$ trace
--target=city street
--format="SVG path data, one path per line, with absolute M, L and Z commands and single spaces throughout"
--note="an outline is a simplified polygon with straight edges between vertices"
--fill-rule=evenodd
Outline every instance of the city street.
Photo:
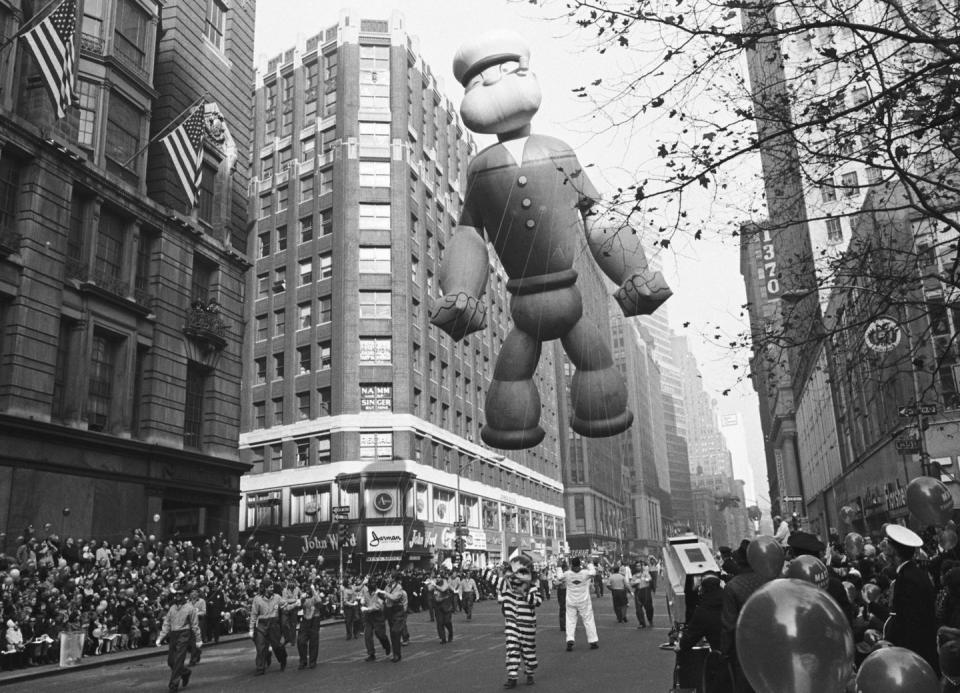
M 377 662 L 367 663 L 362 639 L 345 642 L 342 625 L 321 628 L 320 662 L 317 669 L 298 671 L 298 657 L 293 653 L 283 674 L 275 660 L 265 676 L 254 676 L 254 650 L 251 642 L 242 640 L 209 648 L 199 666 L 194 667 L 188 691 L 273 691 L 326 690 L 386 693 L 393 691 L 491 691 L 500 689 L 505 678 L 502 620 L 495 601 L 479 602 L 471 622 L 461 614 L 454 614 L 454 641 L 443 646 L 425 612 L 409 615 L 411 645 L 403 650 L 403 661 L 394 665 L 377 644 Z M 671 689 L 674 653 L 657 648 L 667 637 L 666 613 L 655 614 L 655 627 L 638 631 L 633 615 L 627 624 L 616 623 L 608 594 L 594 601 L 601 649 L 589 650 L 581 626 L 574 651 L 565 652 L 564 637 L 559 631 L 556 601 L 547 602 L 539 611 L 537 688 L 555 691 L 586 691 L 625 690 L 661 693 Z M 29 691 L 161 691 L 167 687 L 166 647 L 155 650 L 158 656 L 56 675 L 15 684 Z M 656 609 L 664 611 L 662 594 L 657 596 Z

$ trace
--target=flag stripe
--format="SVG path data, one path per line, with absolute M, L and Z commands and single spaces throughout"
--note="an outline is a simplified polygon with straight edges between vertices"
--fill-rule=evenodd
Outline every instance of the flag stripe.
M 55 103 L 58 119 L 64 117 L 66 110 L 79 101 L 75 88 L 74 45 L 77 5 L 75 0 L 63 0 L 54 11 L 22 37 L 32 52 L 43 75 L 45 83 Z
M 203 149 L 203 139 L 204 105 L 200 104 L 175 130 L 163 138 L 162 142 L 171 159 L 179 181 L 186 194 L 191 207 L 196 206 L 202 171 Z

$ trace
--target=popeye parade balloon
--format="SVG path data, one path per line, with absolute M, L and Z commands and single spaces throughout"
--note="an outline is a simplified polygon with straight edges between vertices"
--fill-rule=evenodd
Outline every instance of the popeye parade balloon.
M 485 405 L 486 420 L 480 435 L 486 444 L 503 450 L 536 447 L 546 434 L 540 426 L 541 402 L 533 378 L 544 342 L 559 339 L 575 370 L 570 386 L 573 431 L 588 437 L 614 436 L 632 424 L 625 385 L 596 322 L 584 314 L 573 261 L 587 248 L 597 265 L 619 288 L 613 293 L 625 316 L 650 314 L 672 295 L 661 273 L 649 271 L 638 235 L 630 229 L 604 229 L 595 223 L 598 216 L 591 211 L 600 198 L 569 145 L 553 137 L 531 134 L 530 121 L 540 106 L 541 92 L 536 78 L 529 68 L 530 50 L 523 38 L 510 30 L 482 34 L 461 46 L 454 59 L 453 72 L 465 91 L 460 111 L 464 123 L 472 132 L 497 135 L 498 142 L 478 153 L 468 167 L 466 196 L 460 221 L 447 248 L 438 277 L 444 295 L 434 306 L 430 321 L 457 341 L 485 326 L 486 306 L 481 302 L 489 272 L 487 242 L 493 246 L 509 279 L 513 326 L 500 351 Z

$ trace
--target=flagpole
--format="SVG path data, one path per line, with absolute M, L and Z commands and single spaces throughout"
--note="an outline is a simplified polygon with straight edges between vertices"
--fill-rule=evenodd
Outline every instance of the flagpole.
M 64 0 L 51 0 L 47 4 L 28 21 L 27 24 L 19 28 L 17 32 L 7 39 L 0 43 L 0 53 L 2 51 L 20 37 L 31 30 L 50 14 L 49 9 L 54 5 L 61 3 Z
M 172 119 L 168 125 L 163 128 L 132 156 L 121 166 L 125 168 L 138 157 L 156 141 L 167 133 L 175 123 L 178 123 L 183 116 L 197 107 L 200 103 L 204 102 L 209 95 L 209 92 L 204 92 L 201 96 L 179 114 Z

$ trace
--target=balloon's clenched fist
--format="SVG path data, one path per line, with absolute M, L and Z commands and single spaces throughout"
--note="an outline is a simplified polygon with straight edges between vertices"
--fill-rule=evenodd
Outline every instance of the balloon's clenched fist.
M 624 280 L 614 296 L 626 317 L 651 314 L 663 303 L 672 296 L 672 292 L 668 286 L 661 272 L 653 272 L 645 271 L 636 273 Z
M 431 322 L 446 333 L 456 342 L 468 335 L 485 327 L 486 306 L 480 300 L 462 292 L 454 294 L 449 294 L 442 297 L 431 314 Z

